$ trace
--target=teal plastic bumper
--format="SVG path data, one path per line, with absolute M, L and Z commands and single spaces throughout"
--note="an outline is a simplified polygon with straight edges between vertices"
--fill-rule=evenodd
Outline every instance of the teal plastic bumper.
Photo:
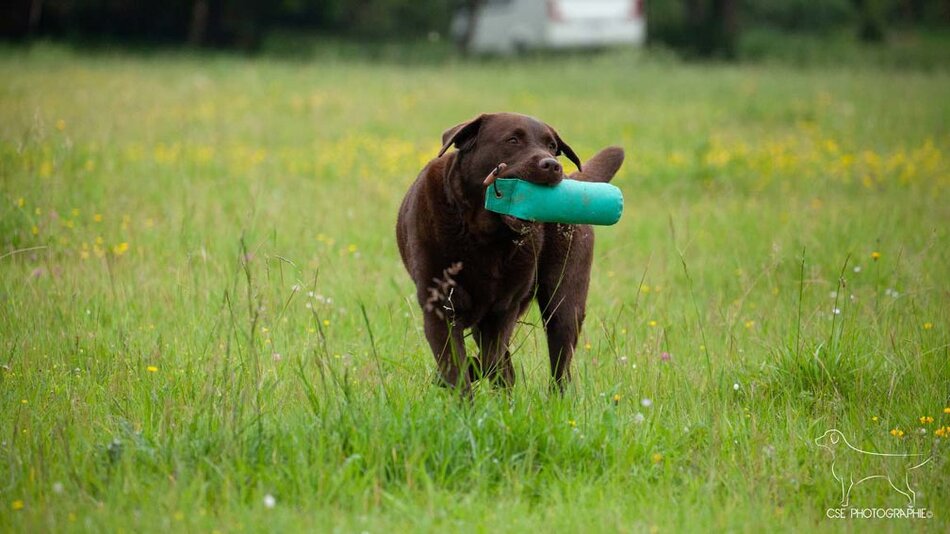
M 509 178 L 499 178 L 486 189 L 485 207 L 487 210 L 531 221 L 573 224 L 612 225 L 619 221 L 623 210 L 623 196 L 619 188 L 607 183 L 594 183 L 568 179 L 563 180 L 555 186 L 540 185 L 519 179 Z

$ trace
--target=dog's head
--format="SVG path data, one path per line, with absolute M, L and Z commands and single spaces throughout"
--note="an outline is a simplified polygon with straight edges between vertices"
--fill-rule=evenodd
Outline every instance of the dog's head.
M 827 449 L 833 452 L 839 443 L 844 441 L 842 433 L 835 429 L 829 429 L 821 436 L 815 439 L 816 445 Z
M 532 117 L 511 113 L 481 114 L 471 121 L 454 126 L 443 133 L 443 145 L 439 157 L 454 145 L 458 151 L 455 161 L 450 171 L 458 175 L 452 179 L 461 179 L 463 190 L 484 191 L 483 180 L 500 164 L 505 164 L 504 170 L 497 177 L 516 177 L 539 184 L 555 185 L 565 177 L 563 168 L 556 157 L 563 154 L 580 169 L 581 163 L 574 151 L 551 126 Z

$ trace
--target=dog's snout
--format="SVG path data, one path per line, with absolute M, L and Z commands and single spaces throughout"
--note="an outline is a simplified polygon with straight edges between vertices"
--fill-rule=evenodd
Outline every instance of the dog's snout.
M 562 167 L 560 163 L 555 159 L 551 157 L 547 157 L 540 160 L 538 164 L 541 170 L 547 172 L 560 174 L 562 171 Z

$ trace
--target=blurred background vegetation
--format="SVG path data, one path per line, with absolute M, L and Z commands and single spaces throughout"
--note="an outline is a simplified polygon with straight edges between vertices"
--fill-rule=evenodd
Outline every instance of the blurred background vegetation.
M 45 39 L 67 40 L 84 45 L 168 45 L 301 55 L 311 54 L 331 44 L 336 54 L 347 51 L 347 44 L 357 46 L 362 54 L 396 42 L 405 55 L 455 56 L 455 46 L 465 44 L 451 42 L 448 29 L 458 9 L 477 9 L 487 0 L 279 0 L 268 2 L 257 0 L 9 0 L 0 4 L 0 38 L 10 41 Z M 671 49 L 681 56 L 729 59 L 756 59 L 775 56 L 808 63 L 823 55 L 847 55 L 849 47 L 867 43 L 928 50 L 924 64 L 943 63 L 948 59 L 945 36 L 950 28 L 950 0 L 644 0 L 650 48 Z

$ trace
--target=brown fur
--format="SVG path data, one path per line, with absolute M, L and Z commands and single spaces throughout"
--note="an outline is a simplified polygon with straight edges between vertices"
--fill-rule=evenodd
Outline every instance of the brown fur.
M 396 230 L 398 246 L 404 264 L 416 285 L 418 301 L 423 310 L 425 333 L 436 360 L 443 383 L 468 393 L 472 381 L 484 377 L 501 386 L 513 386 L 515 378 L 508 343 L 517 322 L 535 297 L 539 303 L 546 332 L 553 380 L 559 387 L 570 378 L 570 365 L 584 318 L 594 242 L 593 229 L 587 225 L 532 223 L 484 210 L 485 181 L 501 163 L 507 164 L 498 175 L 553 185 L 565 177 L 555 157 L 564 153 L 578 168 L 572 179 L 609 182 L 624 160 L 622 148 L 605 148 L 581 168 L 578 157 L 553 128 L 534 118 L 510 113 L 484 114 L 444 132 L 440 156 L 430 161 L 412 184 L 400 208 Z M 478 356 L 466 357 L 463 330 L 470 328 L 479 350 Z M 452 145 L 459 150 L 445 154 Z

